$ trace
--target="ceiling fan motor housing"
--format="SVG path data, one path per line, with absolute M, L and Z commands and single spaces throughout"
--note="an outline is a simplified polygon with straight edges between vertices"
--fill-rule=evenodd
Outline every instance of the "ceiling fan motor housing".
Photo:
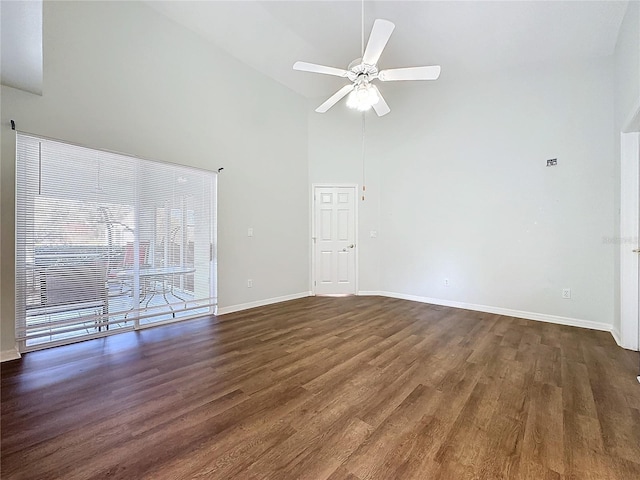
M 369 81 L 377 78 L 378 73 L 378 69 L 376 65 L 370 65 L 363 63 L 360 58 L 353 61 L 349 64 L 348 69 L 347 78 L 353 82 L 360 83 L 356 81 L 360 78 L 365 77 L 368 82 Z

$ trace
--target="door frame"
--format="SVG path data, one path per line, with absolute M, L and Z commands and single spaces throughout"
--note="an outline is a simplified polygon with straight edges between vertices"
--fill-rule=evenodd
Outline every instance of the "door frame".
M 358 197 L 358 184 L 354 183 L 331 183 L 323 182 L 321 183 L 312 183 L 310 191 L 310 217 L 311 221 L 310 230 L 311 234 L 310 239 L 310 260 L 311 264 L 310 273 L 310 289 L 312 296 L 316 296 L 316 287 L 315 283 L 316 277 L 316 257 L 315 253 L 316 227 L 316 207 L 315 190 L 318 188 L 354 188 L 354 194 L 354 242 L 356 246 L 354 254 L 354 294 L 359 295 L 359 248 Z
M 620 332 L 613 332 L 620 346 L 627 349 L 640 350 L 640 274 L 639 263 L 640 255 L 631 251 L 640 247 L 640 104 L 626 124 L 620 135 L 620 246 Z

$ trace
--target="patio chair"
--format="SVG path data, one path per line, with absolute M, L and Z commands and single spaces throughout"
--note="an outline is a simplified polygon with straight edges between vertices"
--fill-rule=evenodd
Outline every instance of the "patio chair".
M 67 312 L 93 308 L 101 310 L 101 314 L 95 322 L 96 329 L 100 331 L 104 328 L 108 329 L 108 303 L 106 281 L 106 271 L 104 263 L 96 261 L 66 264 L 55 264 L 43 268 L 40 273 L 40 302 L 29 310 L 29 316 Z M 58 322 L 62 324 L 69 324 L 72 320 L 63 318 Z

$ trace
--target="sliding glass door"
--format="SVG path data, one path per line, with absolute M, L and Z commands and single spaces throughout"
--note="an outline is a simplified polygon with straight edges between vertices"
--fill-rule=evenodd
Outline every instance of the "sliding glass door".
M 24 351 L 167 321 L 174 321 L 211 313 L 216 303 L 215 240 L 216 173 L 177 165 L 155 162 L 76 146 L 23 134 L 17 135 L 16 221 L 16 328 L 18 345 Z

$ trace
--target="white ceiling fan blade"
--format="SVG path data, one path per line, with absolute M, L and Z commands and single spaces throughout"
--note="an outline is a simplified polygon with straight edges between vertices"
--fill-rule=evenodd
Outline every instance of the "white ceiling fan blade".
M 351 84 L 343 87 L 322 104 L 318 107 L 315 111 L 319 113 L 325 113 L 329 109 L 350 92 L 354 89 L 355 85 Z
M 441 67 L 437 65 L 432 66 L 412 67 L 383 70 L 378 73 L 378 79 L 382 81 L 393 81 L 416 80 L 435 80 L 440 76 Z
M 362 62 L 368 65 L 376 65 L 380 56 L 388 41 L 395 27 L 393 23 L 387 20 L 381 19 L 376 19 L 373 26 L 366 48 L 363 55 Z
M 376 94 L 377 94 L 379 99 L 377 103 L 373 104 L 372 106 L 378 116 L 383 116 L 390 112 L 390 108 L 375 85 L 371 85 L 375 90 Z
M 294 70 L 331 75 L 342 77 L 346 77 L 348 73 L 347 71 L 342 69 L 310 63 L 298 61 L 292 66 Z

